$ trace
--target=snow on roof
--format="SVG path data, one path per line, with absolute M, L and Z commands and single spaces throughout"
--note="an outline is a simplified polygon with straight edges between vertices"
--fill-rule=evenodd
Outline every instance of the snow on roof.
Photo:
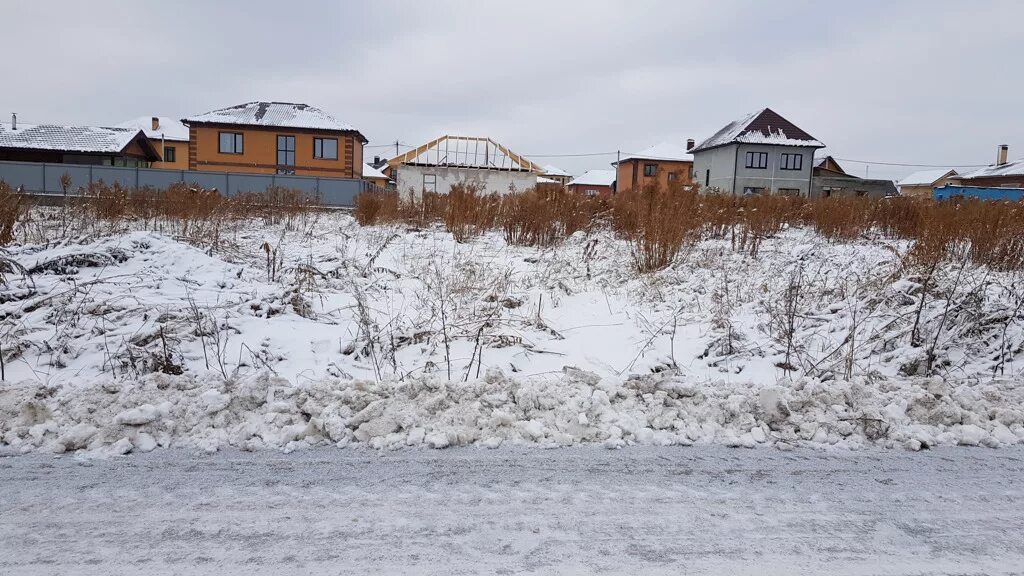
M 544 173 L 544 169 L 489 138 L 456 136 L 445 135 L 389 160 L 390 165 L 395 166 L 403 164 L 504 170 L 513 171 L 526 171 Z
M 589 170 L 580 176 L 570 181 L 568 185 L 583 185 L 606 186 L 611 186 L 616 180 L 616 170 L 594 169 L 596 170 Z
M 1001 165 L 992 165 L 959 176 L 966 180 L 975 178 L 986 177 L 1011 176 L 1020 176 L 1024 175 L 1024 158 Z
M 792 146 L 802 146 L 825 147 L 822 143 L 770 109 L 766 108 L 749 114 L 728 124 L 708 139 L 695 146 L 692 152 L 696 152 L 734 143 L 765 144 Z
M 156 117 L 158 121 L 158 129 L 152 129 L 152 121 L 153 117 L 146 116 L 137 118 L 117 124 L 116 127 L 123 128 L 141 129 L 147 137 L 153 140 L 159 140 L 162 138 L 167 140 L 182 141 L 189 141 L 189 129 L 180 120 L 167 117 Z
M 956 170 L 948 168 L 942 168 L 938 169 L 933 169 L 918 171 L 911 174 L 901 180 L 896 184 L 899 186 L 920 186 L 931 185 L 940 180 L 949 176 L 957 175 Z
M 196 123 L 205 123 L 315 129 L 331 131 L 357 131 L 353 126 L 339 121 L 321 109 L 304 104 L 277 102 L 250 102 L 189 117 L 182 120 L 185 124 Z
M 118 153 L 125 149 L 140 132 L 138 129 L 80 126 L 17 124 L 17 130 L 12 130 L 9 123 L 0 122 L 0 148 L 19 148 L 90 153 Z
M 621 162 L 634 159 L 651 160 L 682 161 L 692 161 L 693 157 L 691 153 L 687 151 L 685 143 L 671 143 L 668 142 L 655 145 L 636 153 L 626 153 L 617 161 Z M 617 162 L 612 162 L 614 166 Z
M 369 164 L 363 164 L 362 175 L 363 178 L 380 179 L 388 179 L 388 177 L 382 172 Z
M 558 176 L 567 177 L 571 175 L 560 168 L 551 164 L 549 164 L 542 167 L 543 174 L 550 176 Z
M 548 178 L 542 176 L 538 176 L 537 181 L 538 184 L 562 184 L 557 180 L 552 179 Z

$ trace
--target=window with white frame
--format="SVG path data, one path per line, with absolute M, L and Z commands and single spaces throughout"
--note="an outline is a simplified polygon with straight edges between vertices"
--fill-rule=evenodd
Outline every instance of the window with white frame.
M 423 174 L 423 192 L 437 193 L 436 175 L 432 174 Z

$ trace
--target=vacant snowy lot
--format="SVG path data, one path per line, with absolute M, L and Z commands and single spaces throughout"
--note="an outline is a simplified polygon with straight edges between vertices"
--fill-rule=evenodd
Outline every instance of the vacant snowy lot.
M 602 229 L 574 235 L 553 249 L 511 247 L 495 232 L 458 244 L 444 228 L 360 227 L 345 213 L 308 213 L 276 222 L 229 222 L 214 232 L 136 223 L 53 240 L 40 218 L 8 248 L 0 310 L 5 381 L 0 387 L 0 453 L 90 451 L 98 455 L 148 451 L 160 446 L 256 449 L 363 443 L 376 447 L 530 444 L 560 446 L 594 442 L 613 448 L 632 444 L 757 446 L 926 447 L 962 444 L 994 447 L 1018 444 L 1024 439 L 1022 281 L 1019 274 L 948 261 L 928 275 L 906 263 L 907 244 L 873 237 L 832 244 L 808 230 L 792 229 L 762 240 L 756 256 L 734 248 L 728 239 L 708 239 L 688 248 L 673 266 L 654 274 L 636 274 L 628 244 Z
M 611 452 L 593 446 L 555 450 L 525 448 L 379 451 L 319 449 L 286 455 L 271 451 L 240 453 L 230 450 L 207 456 L 174 449 L 102 461 L 39 454 L 0 460 L 0 573 L 33 576 L 64 574 L 96 575 L 409 574 L 566 574 L 865 575 L 1024 574 L 1024 453 L 1019 447 L 1002 450 L 943 448 L 911 454 L 902 451 L 732 450 L 719 447 L 639 447 Z

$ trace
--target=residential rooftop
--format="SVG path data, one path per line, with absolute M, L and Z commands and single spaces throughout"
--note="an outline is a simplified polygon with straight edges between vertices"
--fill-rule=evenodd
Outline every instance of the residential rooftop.
M 147 137 L 153 140 L 159 140 L 161 139 L 188 142 L 189 138 L 189 128 L 179 120 L 169 117 L 161 117 L 143 116 L 117 124 L 116 127 L 123 128 L 141 129 Z M 158 126 L 155 130 L 152 126 L 153 118 L 157 118 Z
M 944 178 L 957 175 L 956 170 L 951 168 L 940 168 L 918 171 L 913 173 L 900 180 L 897 184 L 900 186 L 924 186 L 931 185 Z
M 13 148 L 88 153 L 115 154 L 121 152 L 140 134 L 140 130 L 127 128 L 57 125 L 37 125 L 17 123 L 17 128 L 13 130 L 10 123 L 0 122 L 0 148 Z
M 635 153 L 627 153 L 621 156 L 617 161 L 612 163 L 613 166 L 621 162 L 632 160 L 651 160 L 674 161 L 693 161 L 693 157 L 691 153 L 687 151 L 685 143 L 678 143 L 667 142 L 655 145 Z
M 213 124 L 294 128 L 329 131 L 359 132 L 352 125 L 342 122 L 320 109 L 306 104 L 296 103 L 256 101 L 211 111 L 182 119 L 183 123 L 187 125 L 204 123 Z
M 697 152 L 735 143 L 782 145 L 784 146 L 808 146 L 820 148 L 825 145 L 769 108 L 764 108 L 729 123 L 709 138 L 695 146 L 691 152 Z
M 612 186 L 616 179 L 616 170 L 594 169 L 586 172 L 570 181 L 568 185 Z

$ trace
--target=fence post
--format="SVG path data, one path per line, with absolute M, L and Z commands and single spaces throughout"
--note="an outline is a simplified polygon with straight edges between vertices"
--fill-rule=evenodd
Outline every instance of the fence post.
M 46 171 L 47 163 L 42 163 L 42 189 L 40 192 L 44 194 L 47 192 L 46 187 Z

